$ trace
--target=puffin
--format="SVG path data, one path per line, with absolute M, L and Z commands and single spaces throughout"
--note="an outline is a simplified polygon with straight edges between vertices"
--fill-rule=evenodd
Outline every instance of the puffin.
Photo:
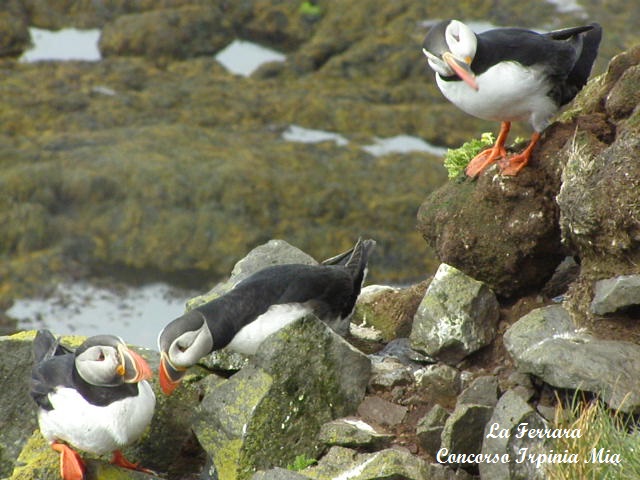
M 33 349 L 34 361 L 30 385 L 30 393 L 38 408 L 37 414 L 40 431 L 53 449 L 60 453 L 60 473 L 63 480 L 83 480 L 85 471 L 85 465 L 80 455 L 74 448 L 98 455 L 113 453 L 112 463 L 125 468 L 151 472 L 126 459 L 119 449 L 138 440 L 151 421 L 155 406 L 155 396 L 147 379 L 151 378 L 152 372 L 146 361 L 119 338 L 111 335 L 99 335 L 88 338 L 74 351 L 63 347 L 49 330 L 39 330 L 34 338 Z
M 477 34 L 461 21 L 451 19 L 440 22 L 431 28 L 423 41 L 423 50 L 429 65 L 435 72 L 437 85 L 445 97 L 463 111 L 478 118 L 501 122 L 501 129 L 493 147 L 479 153 L 466 167 L 466 175 L 474 177 L 498 160 L 502 175 L 516 175 L 527 165 L 544 129 L 549 125 L 552 116 L 564 105 L 571 101 L 586 83 L 597 55 L 602 33 L 602 27 L 598 23 L 542 33 L 520 28 L 496 28 Z M 508 157 L 505 147 L 505 142 L 513 121 L 529 121 L 534 131 L 527 147 L 521 153 Z
M 158 345 L 161 356 L 159 379 L 162 390 L 168 396 L 178 386 L 188 368 L 210 353 L 225 347 L 248 356 L 255 354 L 261 343 L 270 335 L 296 320 L 308 314 L 314 314 L 337 332 L 348 331 L 348 322 L 366 276 L 369 257 L 376 241 L 359 239 L 353 248 L 318 265 L 284 264 L 267 267 L 256 272 L 234 285 L 232 289 L 223 295 L 193 309 L 170 322 L 159 334 Z

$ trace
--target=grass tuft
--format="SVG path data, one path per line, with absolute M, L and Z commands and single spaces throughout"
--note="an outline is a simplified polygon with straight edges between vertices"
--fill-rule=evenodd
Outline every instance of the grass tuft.
M 459 176 L 464 170 L 470 161 L 481 151 L 492 146 L 495 141 L 494 134 L 486 132 L 482 134 L 480 139 L 473 139 L 465 143 L 460 147 L 456 149 L 448 149 L 444 159 L 444 165 L 448 173 L 448 178 L 453 179 Z
M 640 480 L 640 431 L 633 418 L 618 411 L 613 413 L 601 400 L 586 401 L 575 398 L 567 408 L 559 401 L 556 410 L 555 428 L 580 429 L 582 437 L 557 439 L 553 447 L 555 451 L 567 451 L 578 455 L 579 461 L 575 463 L 556 463 L 547 465 L 546 478 L 550 480 Z

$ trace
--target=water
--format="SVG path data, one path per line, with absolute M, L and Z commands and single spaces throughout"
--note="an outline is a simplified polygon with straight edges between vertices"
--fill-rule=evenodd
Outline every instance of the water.
M 427 152 L 433 155 L 440 156 L 444 155 L 447 149 L 429 143 L 418 137 L 407 135 L 397 135 L 397 136 L 385 138 L 375 138 L 373 144 L 361 147 L 367 152 L 375 156 L 380 156 L 391 153 Z
M 20 61 L 24 62 L 77 60 L 88 61 L 97 61 L 101 60 L 101 56 L 98 46 L 101 31 L 96 29 L 90 30 L 80 30 L 73 28 L 68 28 L 57 31 L 52 31 L 31 27 L 30 31 L 33 47 L 28 50 L 20 57 Z
M 215 59 L 232 73 L 244 76 L 249 76 L 264 63 L 276 61 L 282 62 L 286 60 L 286 56 L 279 52 L 262 46 L 252 42 L 240 40 L 235 40 L 215 55 Z
M 49 298 L 18 299 L 6 314 L 18 320 L 18 327 L 25 330 L 45 328 L 52 330 L 56 334 L 90 336 L 100 334 L 113 334 L 121 337 L 128 343 L 157 350 L 157 335 L 168 322 L 184 313 L 184 306 L 187 299 L 196 294 L 171 287 L 163 283 L 155 283 L 139 286 L 103 287 L 86 282 L 60 284 Z
M 346 146 L 349 142 L 345 137 L 339 134 L 315 129 L 310 129 L 295 125 L 290 125 L 282 134 L 283 139 L 291 142 L 312 143 L 317 143 L 327 141 L 332 141 L 339 146 Z

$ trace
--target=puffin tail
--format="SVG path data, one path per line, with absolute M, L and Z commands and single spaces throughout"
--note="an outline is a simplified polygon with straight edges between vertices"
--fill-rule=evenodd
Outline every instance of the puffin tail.
M 33 351 L 34 361 L 37 363 L 57 355 L 61 355 L 69 352 L 70 351 L 61 345 L 60 346 L 59 340 L 55 338 L 51 331 L 46 329 L 42 329 L 37 331 L 36 335 L 33 342 Z
M 366 277 L 368 261 L 370 255 L 376 244 L 374 240 L 370 239 L 362 240 L 360 237 L 352 250 L 351 254 L 344 264 L 344 266 L 350 273 L 354 282 L 354 290 L 358 295 Z
M 602 28 L 597 22 L 590 25 L 591 29 L 580 35 L 582 43 L 579 55 L 569 76 L 580 90 L 586 84 L 597 56 L 600 42 L 602 37 Z

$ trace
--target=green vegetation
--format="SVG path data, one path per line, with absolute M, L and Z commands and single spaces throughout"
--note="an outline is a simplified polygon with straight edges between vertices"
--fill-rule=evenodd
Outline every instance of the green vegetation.
M 445 155 L 444 165 L 448 173 L 448 178 L 453 179 L 462 173 L 470 161 L 482 150 L 492 146 L 495 141 L 493 134 L 488 132 L 482 134 L 480 139 L 473 139 L 465 143 L 460 147 L 456 149 L 449 149 Z
M 303 1 L 299 8 L 299 11 L 302 15 L 310 17 L 317 17 L 321 16 L 322 12 L 321 7 L 314 2 L 310 1 Z
M 618 412 L 611 412 L 601 400 L 588 402 L 575 399 L 567 409 L 560 403 L 556 410 L 556 428 L 571 429 L 581 429 L 581 438 L 559 438 L 553 446 L 554 451 L 559 452 L 567 451 L 571 454 L 577 454 L 579 461 L 575 463 L 549 463 L 546 473 L 549 480 L 630 480 L 640 478 L 640 433 L 632 418 Z
M 295 471 L 299 471 L 303 470 L 308 467 L 316 464 L 318 461 L 303 454 L 301 455 L 297 455 L 294 460 L 291 464 L 287 465 L 287 469 Z

